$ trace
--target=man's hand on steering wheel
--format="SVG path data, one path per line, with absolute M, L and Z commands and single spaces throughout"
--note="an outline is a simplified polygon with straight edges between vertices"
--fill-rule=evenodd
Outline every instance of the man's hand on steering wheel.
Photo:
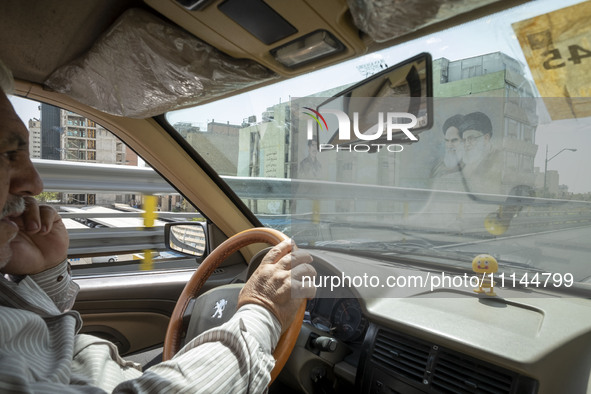
M 238 301 L 238 307 L 247 304 L 256 304 L 264 307 L 273 313 L 281 323 L 282 333 L 290 326 L 302 301 L 302 298 L 314 298 L 317 289 L 312 286 L 302 287 L 302 276 L 313 278 L 316 274 L 315 269 L 310 265 L 312 258 L 307 252 L 297 249 L 290 239 L 283 241 L 271 249 L 241 291 Z
M 234 293 L 238 299 L 235 305 L 254 304 L 264 307 L 276 316 L 281 326 L 282 334 L 273 352 L 276 362 L 271 374 L 271 382 L 275 379 L 285 364 L 296 343 L 305 311 L 306 298 L 314 298 L 316 291 L 316 287 L 302 286 L 302 276 L 316 276 L 315 270 L 309 263 L 313 260 L 308 253 L 298 250 L 285 234 L 271 228 L 253 228 L 241 232 L 226 240 L 210 253 L 199 266 L 185 286 L 171 316 L 164 343 L 163 360 L 170 360 L 182 347 L 184 319 L 191 300 L 195 299 L 198 306 L 201 299 L 204 303 L 210 297 L 217 299 L 231 297 L 236 287 L 220 286 L 197 297 L 204 284 L 218 266 L 229 256 L 243 247 L 255 243 L 268 243 L 275 246 L 267 254 L 239 293 Z M 191 318 L 188 324 L 190 333 L 189 339 L 200 333 L 198 328 L 194 333 L 190 326 L 199 327 L 200 316 L 206 319 L 212 313 L 208 309 L 193 315 L 190 309 Z

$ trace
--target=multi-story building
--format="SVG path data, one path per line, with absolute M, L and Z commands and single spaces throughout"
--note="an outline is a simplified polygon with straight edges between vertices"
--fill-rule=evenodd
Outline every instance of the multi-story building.
M 187 138 L 188 135 L 192 133 L 199 132 L 200 128 L 193 125 L 192 123 L 188 122 L 178 122 L 173 125 L 173 126 L 177 132 L 178 131 L 181 135 L 182 137 Z
M 137 156 L 130 151 L 129 160 L 125 145 L 111 133 L 93 121 L 73 112 L 64 110 L 48 104 L 40 103 L 41 120 L 31 119 L 28 124 L 31 137 L 30 151 L 31 157 L 52 160 L 59 160 L 94 163 L 115 164 L 125 164 L 129 161 L 137 166 Z M 112 195 L 99 195 L 85 194 L 65 194 L 61 197 L 63 202 L 77 204 L 97 204 L 117 202 L 123 202 L 126 196 Z
M 64 110 L 60 110 L 61 144 L 62 160 L 112 164 L 125 164 L 125 145 L 111 133 L 95 122 L 73 112 Z
M 186 140 L 189 144 L 198 147 L 201 154 L 204 155 L 206 160 L 214 166 L 220 175 L 237 176 L 239 133 L 241 125 L 235 125 L 228 122 L 225 123 L 212 121 L 207 124 L 205 131 L 189 122 L 177 122 L 173 126 Z M 162 210 L 172 211 L 181 210 L 188 210 L 192 211 L 193 207 L 187 206 L 181 195 L 171 195 L 169 196 L 160 197 L 159 204 Z M 218 152 L 217 146 L 224 146 L 224 152 Z
M 240 138 L 237 175 L 253 177 L 290 178 L 290 160 L 289 127 L 291 115 L 289 103 L 282 103 L 269 108 L 263 113 L 262 122 L 246 125 L 240 131 Z
M 477 111 L 485 112 L 492 121 L 493 127 L 492 143 L 494 148 L 501 152 L 501 158 L 504 164 L 500 192 L 507 193 L 515 186 L 522 185 L 535 187 L 534 160 L 538 147 L 535 143 L 535 133 L 538 121 L 532 83 L 524 78 L 524 66 L 516 60 L 500 52 L 496 52 L 480 56 L 452 61 L 445 58 L 438 59 L 433 62 L 434 97 L 443 97 L 435 100 L 439 114 L 445 114 L 438 117 L 434 128 L 439 130 L 447 115 Z M 458 100 L 448 99 L 456 97 L 460 98 Z
M 93 121 L 73 112 L 61 109 L 60 111 L 61 143 L 61 160 L 92 163 L 115 164 L 125 164 L 125 145 L 111 133 Z M 111 194 L 77 194 L 66 197 L 77 203 L 98 204 L 104 204 L 114 202 L 124 202 L 126 196 Z
M 535 179 L 535 183 L 536 189 L 543 192 L 545 187 L 545 194 L 546 196 L 562 198 L 568 189 L 567 185 L 559 185 L 559 172 L 556 170 L 547 170 L 545 174 L 543 170 L 538 167 L 534 168 Z
M 421 143 L 404 147 L 404 153 L 396 154 L 385 151 L 368 154 L 355 154 L 323 152 L 317 156 L 323 164 L 323 179 L 340 182 L 363 183 L 385 186 L 424 188 L 433 188 L 433 169 L 436 159 L 443 156 L 445 146 L 440 126 L 451 113 L 465 113 L 481 110 L 489 116 L 493 125 L 493 136 L 491 140 L 495 149 L 501 152 L 503 164 L 502 183 L 498 192 L 507 193 L 515 186 L 522 185 L 534 187 L 535 181 L 533 162 L 538 147 L 535 143 L 535 133 L 537 121 L 536 104 L 533 98 L 531 82 L 525 79 L 523 65 L 516 60 L 502 53 L 498 52 L 475 57 L 453 61 L 443 58 L 434 61 L 433 66 L 435 104 L 436 108 L 434 126 L 420 135 Z M 241 129 L 237 171 L 239 176 L 286 178 L 299 178 L 298 165 L 309 153 L 306 136 L 306 120 L 300 121 L 301 113 L 291 113 L 298 105 L 293 102 L 276 104 L 263 113 L 261 122 L 246 125 Z M 380 204 L 393 204 L 389 201 L 354 201 L 357 205 L 362 204 L 366 212 L 382 211 Z M 353 202 L 343 200 L 335 202 L 334 211 L 348 212 Z M 254 208 L 261 212 L 276 210 L 276 205 L 260 201 Z M 347 86 L 314 95 L 320 97 L 329 97 Z M 281 150 L 287 145 L 276 141 L 290 141 L 287 151 Z M 482 98 L 479 102 L 475 97 Z
M 61 160 L 61 124 L 60 109 L 54 106 L 42 103 L 40 106 L 41 118 L 41 158 L 49 160 Z
M 246 122 L 240 130 L 237 170 L 237 175 L 247 177 L 290 178 L 292 174 L 292 152 L 290 126 L 291 118 L 290 103 L 280 103 L 267 109 L 262 115 L 262 122 L 250 124 Z M 274 213 L 286 213 L 288 209 L 288 203 L 284 201 L 250 200 L 246 203 L 253 212 Z
M 207 124 L 207 131 L 201 131 L 199 127 L 195 127 L 188 123 L 177 123 L 173 125 L 186 139 L 191 145 L 200 147 L 199 150 L 218 172 L 221 175 L 237 176 L 239 134 L 241 127 L 240 125 L 212 121 Z M 224 146 L 224 152 L 217 151 L 217 146 Z
M 29 153 L 31 158 L 37 158 L 37 159 L 41 158 L 41 121 L 35 118 L 28 121 L 29 137 Z

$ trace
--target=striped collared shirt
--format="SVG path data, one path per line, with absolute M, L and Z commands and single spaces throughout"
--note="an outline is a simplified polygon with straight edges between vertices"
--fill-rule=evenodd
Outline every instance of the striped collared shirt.
M 53 269 L 37 275 L 24 277 L 17 283 L 0 276 L 0 392 L 68 393 L 72 392 L 157 393 L 193 392 L 198 393 L 260 393 L 266 390 L 274 363 L 271 353 L 279 338 L 280 326 L 276 318 L 265 308 L 255 305 L 246 305 L 239 309 L 231 320 L 219 327 L 209 330 L 186 344 L 173 359 L 154 366 L 143 372 L 137 364 L 121 360 L 113 343 L 92 336 L 76 334 L 81 326 L 81 316 L 75 311 L 68 311 L 78 287 L 72 282 L 66 262 Z

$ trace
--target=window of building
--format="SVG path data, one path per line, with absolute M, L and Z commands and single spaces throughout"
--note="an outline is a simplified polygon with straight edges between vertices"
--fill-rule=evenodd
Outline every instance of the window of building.
M 524 141 L 532 143 L 535 143 L 534 138 L 535 133 L 535 129 L 531 126 L 527 125 L 523 125 L 523 137 Z
M 521 159 L 520 170 L 526 172 L 533 172 L 534 164 L 534 158 L 530 156 L 521 155 Z
M 511 152 L 506 152 L 505 157 L 505 169 L 512 170 L 518 170 L 519 168 L 519 159 L 518 154 Z
M 519 139 L 519 122 L 516 121 L 510 118 L 505 118 L 505 136 L 509 138 L 515 139 Z

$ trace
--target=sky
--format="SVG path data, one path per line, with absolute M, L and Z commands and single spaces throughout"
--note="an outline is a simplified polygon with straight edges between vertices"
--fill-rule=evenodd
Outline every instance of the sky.
M 29 120 L 35 118 L 40 119 L 39 103 L 33 101 L 20 98 L 18 97 L 12 96 L 9 98 L 12 103 L 17 113 L 23 122 L 27 125 Z
M 548 148 L 548 170 L 557 170 L 559 174 L 559 184 L 566 184 L 569 188 L 569 192 L 580 193 L 591 192 L 591 178 L 590 174 L 591 166 L 591 118 L 574 120 L 563 120 L 539 126 L 536 132 L 536 142 L 538 150 L 534 163 L 543 173 L 546 156 L 546 144 Z M 567 150 L 561 152 L 562 149 L 576 149 L 575 153 Z
M 580 2 L 579 0 L 563 0 L 559 2 L 549 0 L 529 3 L 515 8 L 504 14 L 486 17 L 484 27 L 479 23 L 479 34 L 470 34 L 470 29 L 476 25 L 474 22 L 460 26 L 398 46 L 393 50 L 388 49 L 347 62 L 337 67 L 317 71 L 302 78 L 296 78 L 234 97 L 190 109 L 173 112 L 167 115 L 171 124 L 178 122 L 189 122 L 199 126 L 204 126 L 211 121 L 239 124 L 246 118 L 254 114 L 260 122 L 262 112 L 268 107 L 282 102 L 289 101 L 291 97 L 302 97 L 363 79 L 362 66 L 375 62 L 390 66 L 423 52 L 429 52 L 434 59 L 445 57 L 451 61 L 500 51 L 520 61 L 524 66 L 528 79 L 531 76 L 518 41 L 511 27 L 511 23 L 527 19 L 553 10 Z M 564 148 L 577 149 L 576 152 L 565 151 L 549 161 L 548 170 L 559 170 L 561 184 L 567 184 L 570 192 L 591 192 L 591 178 L 586 172 L 591 166 L 591 119 L 556 122 L 539 126 L 535 136 L 538 147 L 534 165 L 544 170 L 545 150 L 548 144 L 548 157 L 552 156 Z M 40 118 L 38 104 L 12 97 L 13 105 L 25 123 L 32 118 Z M 496 39 L 483 41 L 482 36 L 490 36 Z

